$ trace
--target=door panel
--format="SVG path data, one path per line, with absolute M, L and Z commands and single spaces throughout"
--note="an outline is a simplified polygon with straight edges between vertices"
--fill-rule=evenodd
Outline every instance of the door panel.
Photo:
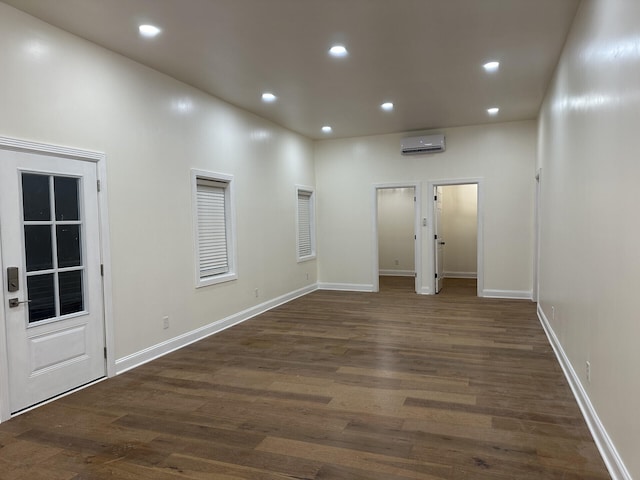
M 80 325 L 80 326 L 68 328 L 29 339 L 31 343 L 29 350 L 32 356 L 31 360 L 33 373 L 38 374 L 41 370 L 74 360 L 78 361 L 83 360 L 86 355 L 86 348 L 87 344 L 86 333 L 86 325 Z
M 88 161 L 68 159 L 45 155 L 0 150 L 0 233 L 3 273 L 9 268 L 18 268 L 18 290 L 3 292 L 9 365 L 10 409 L 15 412 L 87 383 L 105 375 L 104 344 L 104 321 L 100 263 L 96 164 Z

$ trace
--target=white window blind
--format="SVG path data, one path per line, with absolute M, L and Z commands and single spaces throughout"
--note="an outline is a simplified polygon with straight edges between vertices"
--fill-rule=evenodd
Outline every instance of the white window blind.
M 196 194 L 197 204 L 197 229 L 198 235 L 197 242 L 198 248 L 199 272 L 200 280 L 229 272 L 229 260 L 227 223 L 227 197 L 226 193 L 227 183 L 205 179 L 197 178 L 197 190 Z
M 312 232 L 312 205 L 311 200 L 312 192 L 302 191 L 298 191 L 298 257 L 301 258 L 313 255 Z

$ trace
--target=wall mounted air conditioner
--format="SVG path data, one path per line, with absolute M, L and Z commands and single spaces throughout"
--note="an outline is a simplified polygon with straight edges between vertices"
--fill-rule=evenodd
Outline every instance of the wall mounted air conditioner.
M 445 134 L 435 134 L 433 135 L 410 137 L 402 139 L 401 144 L 401 153 L 404 155 L 436 153 L 445 151 Z

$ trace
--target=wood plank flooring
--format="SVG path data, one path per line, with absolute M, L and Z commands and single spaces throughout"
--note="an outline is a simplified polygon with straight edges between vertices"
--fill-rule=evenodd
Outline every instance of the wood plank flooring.
M 0 424 L 0 480 L 203 479 L 237 480 L 328 479 L 376 480 L 437 479 L 520 479 L 597 480 L 610 479 L 535 314 L 532 302 L 474 298 L 474 286 L 451 283 L 437 296 L 418 296 L 411 291 L 412 279 L 382 277 L 379 294 L 318 291 L 153 362 Z

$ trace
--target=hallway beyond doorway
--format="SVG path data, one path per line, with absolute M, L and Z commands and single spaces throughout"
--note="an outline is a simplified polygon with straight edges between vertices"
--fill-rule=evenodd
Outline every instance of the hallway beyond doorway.
M 396 292 L 400 293 L 405 292 L 415 293 L 414 287 L 415 283 L 414 277 L 408 276 L 393 276 L 381 275 L 379 278 L 379 292 Z
M 477 297 L 477 280 L 466 278 L 445 278 L 443 287 L 438 295 L 449 297 Z M 409 292 L 413 293 L 414 282 L 413 277 L 403 276 L 387 276 L 383 275 L 379 277 L 379 292 L 385 292 L 404 293 Z
M 477 297 L 477 279 L 461 278 L 446 278 L 445 276 L 443 288 L 438 295 L 461 297 Z

